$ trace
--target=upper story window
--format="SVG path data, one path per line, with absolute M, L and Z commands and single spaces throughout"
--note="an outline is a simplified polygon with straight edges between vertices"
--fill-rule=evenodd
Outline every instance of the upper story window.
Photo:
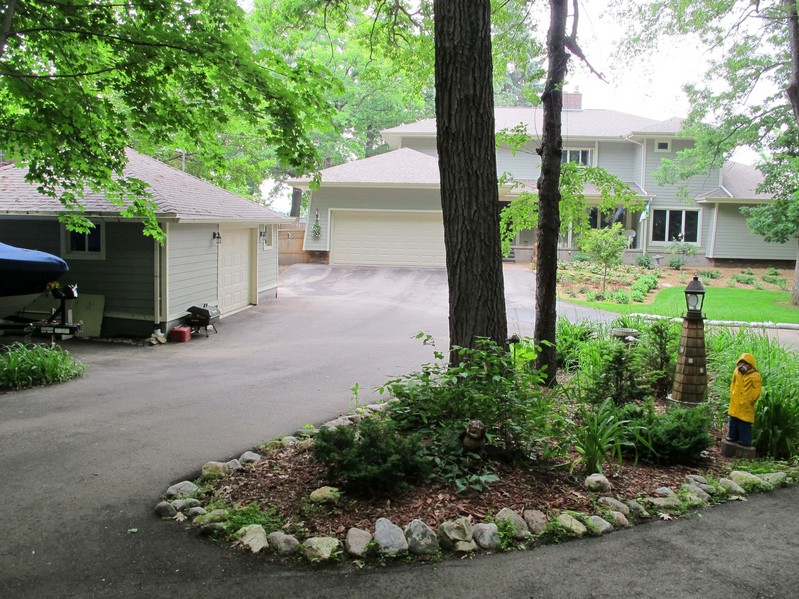
M 563 149 L 561 161 L 563 165 L 568 162 L 576 162 L 585 166 L 590 166 L 590 149 Z
M 671 140 L 657 140 L 655 141 L 654 152 L 669 153 L 671 152 Z
M 699 234 L 699 211 L 695 210 L 653 210 L 652 239 L 653 242 L 664 242 L 681 241 L 693 243 L 698 242 Z
M 93 228 L 87 233 L 80 233 L 63 229 L 63 254 L 65 258 L 80 259 L 105 259 L 105 232 L 103 223 L 95 223 Z

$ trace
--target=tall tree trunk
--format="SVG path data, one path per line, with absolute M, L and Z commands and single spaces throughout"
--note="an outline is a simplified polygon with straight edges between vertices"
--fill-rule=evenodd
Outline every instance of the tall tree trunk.
M 449 295 L 449 320 L 450 346 L 474 347 L 478 338 L 488 338 L 504 346 L 508 337 L 500 243 L 490 27 L 490 0 L 434 0 L 435 79 L 437 138 Z M 457 352 L 450 352 L 450 363 L 458 362 Z
M 799 14 L 795 0 L 783 0 L 783 5 L 786 11 L 788 27 L 791 67 L 791 77 L 786 92 L 789 99 L 797 126 L 799 129 Z M 791 296 L 791 304 L 799 306 L 799 256 L 798 254 Z
M 563 100 L 562 93 L 569 57 L 565 49 L 568 0 L 550 0 L 550 25 L 547 38 L 548 69 L 544 92 L 542 96 L 543 110 L 543 131 L 541 147 L 536 150 L 541 157 L 541 172 L 538 180 L 539 202 L 539 221 L 537 229 L 538 252 L 536 258 L 536 312 L 534 336 L 536 343 L 541 345 L 541 351 L 536 361 L 536 368 L 545 368 L 547 383 L 554 384 L 557 368 L 557 356 L 555 344 L 556 321 L 557 317 L 556 302 L 557 249 L 560 226 L 560 216 L 559 212 L 560 194 L 559 190 L 562 152 L 561 115 Z
M 292 194 L 291 203 L 290 216 L 295 218 L 299 218 L 301 212 L 302 196 L 302 189 L 298 188 L 292 188 Z
M 791 304 L 799 307 L 799 253 L 797 253 L 797 258 L 795 268 L 794 279 L 792 287 L 791 296 Z

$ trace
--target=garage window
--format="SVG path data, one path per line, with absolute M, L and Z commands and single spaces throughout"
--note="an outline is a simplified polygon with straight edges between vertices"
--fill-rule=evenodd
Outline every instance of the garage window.
M 105 259 L 105 237 L 104 225 L 101 223 L 94 223 L 94 227 L 89 232 L 85 233 L 70 231 L 65 228 L 62 229 L 63 251 L 64 258 L 79 259 Z

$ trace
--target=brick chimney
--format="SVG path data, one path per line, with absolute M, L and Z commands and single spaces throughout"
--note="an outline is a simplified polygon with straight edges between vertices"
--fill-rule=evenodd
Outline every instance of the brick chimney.
M 582 96 L 581 92 L 577 91 L 573 92 L 567 92 L 563 91 L 563 110 L 582 110 Z

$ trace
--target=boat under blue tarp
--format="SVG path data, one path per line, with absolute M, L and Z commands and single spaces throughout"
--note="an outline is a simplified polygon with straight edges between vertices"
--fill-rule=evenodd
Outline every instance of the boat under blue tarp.
M 32 301 L 47 290 L 48 283 L 57 281 L 63 274 L 69 270 L 66 262 L 59 257 L 45 252 L 20 248 L 0 243 L 0 317 L 12 314 Z

